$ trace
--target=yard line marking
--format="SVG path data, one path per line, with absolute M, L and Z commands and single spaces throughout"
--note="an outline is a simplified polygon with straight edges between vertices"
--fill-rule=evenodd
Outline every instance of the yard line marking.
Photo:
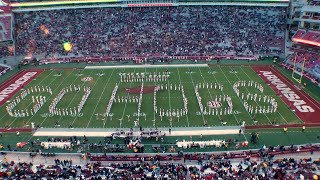
M 270 123 L 271 125 L 272 123 L 269 118 L 265 113 L 263 113 L 266 118 L 267 118 Z M 240 79 L 237 74 L 238 73 L 234 73 L 238 80 L 240 81 Z M 245 86 L 244 86 L 248 93 L 250 93 L 247 87 Z M 258 107 L 260 105 L 256 102 L 255 102 Z M 230 67 L 228 68 L 231 70 L 232 70 Z
M 195 85 L 193 79 L 191 75 L 191 73 L 189 73 L 189 75 L 191 79 L 193 86 L 193 93 L 195 89 Z M 204 117 L 204 116 L 201 112 L 201 114 L 204 124 L 206 123 Z M 190 68 L 188 67 L 189 72 L 190 70 Z
M 86 127 L 87 128 L 88 128 L 93 116 L 94 116 L 96 110 L 98 106 L 98 105 L 100 102 L 102 98 L 102 96 L 107 86 L 108 85 L 111 78 L 115 70 L 114 68 L 111 74 L 108 79 L 107 83 L 106 83 L 102 92 L 94 109 L 92 114 Z M 99 75 L 98 80 L 100 77 Z
M 155 121 L 156 119 L 156 112 L 154 111 L 154 107 L 153 110 L 154 114 L 153 112 L 154 116 L 153 120 Z M 156 68 L 156 74 L 158 74 L 158 68 Z M 157 86 L 157 82 L 156 81 L 154 82 L 155 86 Z M 156 98 L 157 98 L 157 97 L 156 96 Z M 154 101 L 154 98 L 153 99 Z M 152 102 L 153 102 L 153 101 L 152 100 Z M 155 122 L 154 123 L 155 125 Z M 155 127 L 154 126 L 154 128 L 155 128 Z
M 52 72 L 50 72 L 41 82 L 36 85 L 39 86 L 46 78 L 47 80 L 47 76 L 48 78 Z M 16 117 L 13 122 L 12 122 L 8 125 L 10 126 L 19 118 L 17 117 Z M 26 107 L 27 108 L 33 104 L 32 100 Z M 34 115 L 38 114 L 36 113 L 32 116 L 31 115 L 31 119 Z M 38 94 L 40 95 L 44 93 L 43 91 L 42 93 Z M 27 124 L 29 121 L 29 120 L 25 123 Z M 53 82 L 56 78 L 52 81 Z
M 127 102 L 125 102 L 125 105 L 123 109 L 122 118 L 121 116 L 122 122 L 125 114 L 125 113 L 127 105 Z M 129 95 L 130 95 L 128 90 L 126 97 L 128 100 Z M 129 87 L 130 89 L 132 86 L 133 80 L 132 82 L 131 80 Z M 134 68 L 134 72 L 133 73 L 137 72 L 136 71 L 136 68 Z M 121 125 L 122 125 L 119 121 L 120 128 L 122 128 Z M 140 121 L 139 124 L 140 126 Z M 120 83 L 119 84 L 120 86 Z
M 31 117 L 27 122 L 27 123 L 30 122 L 31 119 L 38 113 L 40 113 L 40 111 L 39 111 L 32 116 Z M 62 80 L 64 81 L 71 75 L 74 70 L 72 70 L 72 72 L 65 78 Z M 58 89 L 59 86 L 57 86 L 52 92 L 54 92 L 57 88 Z M 52 93 L 52 96 L 51 94 L 48 98 L 52 97 L 53 95 L 54 94 Z M 58 77 L 59 76 L 55 77 L 58 78 Z M 53 81 L 52 80 L 52 82 L 53 82 Z
M 99 78 L 102 76 L 98 76 L 97 80 L 96 80 L 91 89 L 93 90 L 93 89 L 96 85 L 99 80 Z M 77 118 L 77 116 L 75 116 L 71 124 L 72 128 L 73 126 L 73 125 Z M 74 100 L 76 96 L 74 96 L 71 101 L 73 101 Z M 78 92 L 80 92 L 79 90 L 76 94 L 77 96 Z M 85 82 L 82 83 L 85 84 Z M 91 74 L 90 72 L 90 74 L 89 77 Z M 83 84 L 82 87 L 84 86 Z
M 210 91 L 209 92 L 209 88 L 206 88 L 210 96 L 210 98 L 211 100 L 209 101 L 213 101 L 213 98 Z M 199 69 L 201 68 L 198 68 L 200 72 L 202 78 L 205 83 L 207 83 L 207 82 L 204 78 L 201 70 Z M 219 120 L 221 121 L 222 119 L 220 116 L 219 112 L 218 114 Z M 205 106 L 206 106 L 206 105 L 205 104 Z M 209 106 L 209 108 L 210 108 L 210 107 Z M 221 123 L 221 122 L 220 122 L 220 123 Z
M 77 91 L 71 100 L 66 108 L 67 109 L 68 109 L 70 105 L 74 102 L 75 97 L 80 93 L 82 86 L 83 88 L 86 82 L 84 80 L 79 91 Z M 59 121 L 58 119 L 58 124 L 60 122 L 63 117 L 64 116 L 60 116 Z M 72 126 L 73 123 L 77 117 L 76 115 L 75 118 L 70 124 Z M 97 81 L 95 81 L 95 83 L 93 87 L 92 88 L 96 85 Z M 91 75 L 93 71 L 88 75 L 89 77 Z M 99 80 L 99 77 L 98 78 Z
M 169 96 L 169 104 L 170 112 L 172 112 L 171 99 L 171 95 L 170 91 L 171 91 L 169 87 L 170 86 L 170 82 L 169 77 L 167 82 L 168 86 L 168 90 L 169 94 L 168 92 Z M 171 124 L 172 126 L 172 118 L 170 115 Z
M 49 74 L 38 83 L 36 83 L 38 84 L 34 86 L 39 86 L 46 78 L 47 80 L 47 76 L 48 78 L 52 72 L 49 73 Z M 19 96 L 19 92 L 18 91 L 15 95 L 10 98 L 11 99 L 15 97 Z M 0 120 L 0 121 L 9 114 L 7 112 Z M 11 123 L 10 123 L 9 127 L 15 120 L 19 117 L 15 117 L 13 122 Z M 27 107 L 25 108 L 27 108 L 33 103 L 29 103 Z M 26 86 L 27 87 L 28 87 L 32 81 Z M 52 83 L 54 81 L 53 79 Z M 40 93 L 41 94 L 44 92 Z
M 235 114 L 233 113 L 232 113 L 235 118 L 237 122 L 237 124 L 241 125 L 239 124 L 242 122 L 239 122 Z M 213 100 L 213 99 L 211 94 L 208 88 L 209 95 L 210 93 L 211 101 Z M 201 69 L 199 67 L 199 70 L 201 74 L 203 79 L 205 78 L 203 77 Z M 218 82 L 215 76 L 212 74 L 212 75 L 216 81 L 218 84 Z M 226 94 L 224 92 L 220 90 L 223 94 L 224 95 Z M 221 119 L 219 114 L 218 114 L 220 119 Z
M 240 65 L 240 68 L 246 75 L 251 81 L 253 81 L 251 77 L 250 79 L 250 77 L 244 70 Z M 287 124 L 289 124 L 279 111 L 277 111 L 278 113 L 286 123 Z M 258 77 L 264 82 L 265 82 L 259 75 Z M 264 91 L 262 94 L 265 96 Z M 271 90 L 273 91 L 272 88 Z M 283 101 L 281 98 L 280 99 Z
M 224 76 L 227 80 L 231 87 L 232 89 L 233 86 L 227 77 L 224 72 L 221 68 L 219 64 L 218 66 L 220 69 L 220 70 Z M 243 102 L 239 96 L 237 96 L 240 101 L 243 107 Z M 245 113 L 246 111 L 251 118 L 252 120 L 253 118 L 250 113 L 245 110 Z M 234 90 L 233 93 L 235 93 Z
M 221 68 L 219 64 L 218 68 L 219 67 L 222 72 L 222 73 L 226 79 L 229 84 L 230 84 L 231 88 L 233 87 L 231 83 L 227 77 L 226 76 L 224 72 Z M 241 132 L 246 141 L 248 141 L 245 135 L 245 133 L 243 129 Z M 213 73 L 212 75 L 214 78 L 217 84 L 218 83 L 219 83 L 215 76 L 214 75 Z M 233 112 L 233 114 L 235 117 L 238 124 L 239 126 L 239 123 L 235 114 Z M 242 104 L 243 104 L 240 98 L 240 97 L 237 96 L 239 99 L 241 103 Z M 211 68 L 209 65 L 208 67 L 210 70 L 211 72 Z M 252 120 L 252 116 L 248 113 L 251 118 Z M 223 94 L 224 94 L 224 93 L 222 90 Z M 246 109 L 245 111 L 247 112 Z
M 179 71 L 179 67 L 178 69 L 177 67 L 178 73 L 180 84 L 182 86 L 180 72 Z M 188 127 L 190 126 L 189 123 L 189 118 L 187 113 L 186 115 Z M 182 98 L 182 100 L 183 100 L 183 99 Z
M 76 80 L 82 76 L 76 76 L 76 79 L 75 77 L 71 85 L 73 85 Z M 45 118 L 39 126 L 41 127 L 43 123 L 44 123 L 49 116 L 45 117 Z M 58 121 L 59 123 L 60 121 L 62 117 L 63 116 L 61 116 Z M 71 101 L 67 107 L 68 109 L 68 106 L 69 108 Z M 71 73 L 67 76 L 69 77 L 72 73 Z M 61 86 L 58 86 L 55 90 L 59 87 Z M 91 71 L 90 75 L 92 73 Z M 76 93 L 77 94 L 79 91 Z M 66 77 L 65 79 L 67 79 Z M 84 81 L 83 83 L 85 83 Z

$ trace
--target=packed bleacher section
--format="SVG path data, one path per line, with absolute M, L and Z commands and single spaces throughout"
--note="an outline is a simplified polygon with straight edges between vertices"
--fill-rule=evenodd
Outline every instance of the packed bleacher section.
M 290 158 L 290 153 L 287 158 L 278 158 L 264 154 L 261 149 L 260 158 L 252 158 L 250 152 L 245 152 L 248 154 L 244 157 L 235 161 L 228 157 L 228 154 L 221 157 L 212 155 L 207 157 L 207 154 L 195 154 L 191 156 L 197 156 L 197 159 L 188 159 L 185 157 L 183 161 L 176 162 L 171 160 L 164 161 L 159 158 L 159 155 L 154 156 L 150 155 L 145 157 L 140 156 L 138 161 L 130 161 L 123 158 L 123 161 L 106 163 L 98 161 L 89 161 L 83 165 L 74 165 L 72 160 L 61 160 L 55 157 L 54 164 L 41 164 L 35 165 L 31 162 L 22 162 L 4 161 L 1 165 L 0 177 L 4 179 L 70 179 L 78 178 L 87 179 L 204 179 L 208 180 L 217 179 L 303 179 L 311 179 L 318 178 L 319 174 L 320 159 L 314 159 L 308 158 L 298 159 Z
M 47 58 L 58 57 L 137 57 L 187 56 L 228 56 L 249 57 L 263 55 L 284 55 L 284 35 L 286 20 L 286 9 L 279 7 L 252 7 L 230 6 L 180 6 L 178 7 L 136 8 L 121 8 L 77 9 L 46 11 L 27 12 L 15 14 L 15 32 L 17 40 L 16 55 L 28 55 L 33 54 L 42 55 Z M 70 42 L 74 45 L 71 52 L 64 51 L 63 42 Z
M 283 64 L 286 68 L 293 69 L 294 65 L 298 71 L 301 72 L 303 64 L 304 62 L 304 76 L 309 79 L 313 82 L 320 85 L 320 73 L 319 69 L 320 61 L 320 51 L 318 48 L 310 46 L 306 46 L 301 44 L 295 44 L 289 50 L 292 52 L 287 57 L 284 63 Z M 296 62 L 296 65 L 293 64 Z
M 4 46 L 0 46 L 0 59 L 5 57 L 9 57 L 13 56 L 13 46 L 9 45 L 2 45 Z
M 305 58 L 305 68 L 307 69 L 311 69 L 318 64 L 320 64 L 320 54 L 317 52 L 310 51 L 303 49 L 295 49 L 294 52 L 296 53 L 289 57 L 288 63 L 293 64 L 295 60 L 299 68 L 301 66 Z
M 320 64 L 319 62 L 318 64 L 316 64 L 312 70 L 312 74 L 318 74 L 319 76 L 317 76 L 320 77 Z M 318 82 L 320 83 L 320 81 L 318 77 Z
M 305 159 L 278 159 L 278 157 L 306 156 L 320 153 L 320 148 L 319 144 L 307 144 L 296 146 L 263 146 L 261 149 L 229 152 L 203 153 L 199 152 L 195 153 L 185 153 L 181 151 L 169 154 L 164 154 L 160 153 L 154 154 L 142 153 L 134 154 L 129 153 L 127 154 L 106 154 L 108 153 L 93 154 L 85 151 L 76 155 L 67 160 L 59 160 L 59 155 L 52 153 L 47 153 L 41 150 L 30 152 L 30 157 L 35 158 L 40 155 L 39 159 L 46 159 L 45 164 L 17 163 L 4 159 L 0 172 L 0 176 L 4 179 L 9 179 L 8 176 L 12 179 L 72 179 L 72 177 L 86 179 L 132 179 L 136 178 L 153 179 L 157 178 L 164 179 L 216 179 L 220 178 L 225 179 L 241 179 L 259 177 L 259 179 L 295 179 L 302 176 L 309 178 L 320 173 L 319 168 L 320 162 L 318 158 L 314 159 L 307 158 Z M 74 137 L 59 139 L 49 137 L 48 142 L 61 142 L 71 141 L 75 142 L 79 140 Z M 82 157 L 82 165 L 74 165 L 71 159 L 77 159 Z M 83 141 L 89 144 L 89 141 L 84 136 Z M 49 161 L 55 158 L 54 162 L 47 162 L 47 157 Z M 1 152 L 5 157 L 7 152 Z M 92 148 L 84 148 L 88 150 Z
M 62 161 L 57 159 L 55 165 L 36 165 L 36 166 L 31 163 L 18 163 L 12 162 L 2 163 L 2 172 L 0 172 L 0 177 L 5 178 L 19 178 L 27 179 L 34 178 L 41 179 L 39 178 L 54 179 L 71 179 L 75 178 L 90 179 L 127 179 L 144 178 L 160 177 L 174 179 L 184 179 L 187 175 L 187 170 L 186 166 L 177 164 L 167 163 L 161 163 L 153 164 L 145 162 L 137 163 L 123 163 L 111 164 L 107 166 L 103 165 L 100 163 L 89 163 L 84 166 L 77 165 L 73 165 L 71 161 L 65 160 Z
M 320 75 L 319 71 L 320 57 L 320 31 L 314 30 L 302 29 L 298 29 L 292 38 L 292 40 L 295 44 L 293 46 L 290 50 L 293 53 L 291 55 L 287 56 L 286 61 L 284 65 L 288 68 L 292 68 L 294 67 L 294 63 L 296 60 L 296 66 L 301 73 L 303 63 L 305 59 L 305 66 L 304 68 L 305 76 L 314 82 L 319 84 L 320 86 Z

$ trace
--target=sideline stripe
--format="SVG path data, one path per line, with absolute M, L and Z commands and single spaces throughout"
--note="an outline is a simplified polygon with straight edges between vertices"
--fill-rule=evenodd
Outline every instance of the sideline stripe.
M 133 65 L 127 66 L 129 65 L 112 66 L 86 66 L 85 69 L 107 69 L 124 68 L 157 68 L 162 67 L 169 68 L 174 67 L 172 68 L 181 67 L 208 67 L 208 64 L 175 64 L 157 65 L 146 64 L 144 65 Z

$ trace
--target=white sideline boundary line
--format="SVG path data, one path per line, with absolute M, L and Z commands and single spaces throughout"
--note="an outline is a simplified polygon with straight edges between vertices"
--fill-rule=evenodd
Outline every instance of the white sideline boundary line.
M 168 68 L 185 67 L 208 67 L 208 64 L 173 64 L 157 65 L 145 64 L 143 65 L 128 65 L 110 66 L 87 66 L 83 69 L 107 69 L 124 68 L 159 68 L 164 67 Z
M 64 137 L 69 137 L 74 136 L 83 137 L 84 135 L 87 137 L 110 137 L 114 131 L 89 131 L 91 130 L 85 131 L 81 131 L 69 129 L 69 131 L 52 131 L 38 130 L 32 135 L 36 137 L 41 136 Z M 232 128 L 228 129 L 219 129 L 212 130 L 208 129 L 204 130 L 191 130 L 193 131 L 185 130 L 172 130 L 171 134 L 169 134 L 169 131 L 161 131 L 163 132 L 168 136 L 186 136 L 213 135 L 224 135 L 239 134 L 239 128 Z M 136 136 L 140 136 L 140 132 L 134 132 L 135 137 Z

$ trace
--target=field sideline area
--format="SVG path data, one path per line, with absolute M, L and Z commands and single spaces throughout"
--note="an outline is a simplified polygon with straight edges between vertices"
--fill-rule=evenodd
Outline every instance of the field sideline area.
M 0 108 L 0 121 L 2 126 L 12 127 L 31 127 L 32 122 L 40 127 L 50 128 L 55 127 L 66 128 L 70 127 L 77 128 L 127 128 L 135 126 L 139 121 L 139 125 L 145 128 L 158 127 L 181 127 L 220 126 L 240 126 L 244 121 L 246 125 L 274 125 L 297 124 L 303 123 L 291 105 L 286 105 L 281 97 L 276 95 L 275 91 L 257 74 L 251 66 L 211 65 L 203 67 L 192 65 L 183 67 L 169 66 L 155 68 L 151 65 L 145 67 L 124 68 L 120 67 L 92 69 L 57 69 L 45 70 L 18 92 L 15 97 L 20 96 L 22 91 L 40 88 L 40 92 L 31 92 L 11 110 L 29 110 L 33 107 L 36 96 L 46 96 L 46 100 L 35 114 L 23 117 L 14 117 L 9 115 L 6 109 L 7 103 Z M 63 88 L 69 89 L 65 96 L 56 104 L 56 109 L 66 109 L 74 114 L 63 115 L 61 110 L 55 114 L 49 112 L 50 105 Z M 251 85 L 239 86 L 240 95 L 238 97 L 233 87 L 235 83 L 240 81 L 246 83 L 251 82 L 259 84 L 263 87 L 263 92 Z M 264 96 L 274 98 L 278 107 L 276 112 L 267 112 L 268 103 L 263 101 Z M 245 100 L 253 106 L 265 107 L 265 111 L 249 113 L 243 104 Z M 83 98 L 85 88 L 89 88 L 91 92 L 85 101 L 80 112 L 73 112 Z M 142 72 L 148 78 L 160 74 L 160 79 L 143 81 L 143 93 L 141 93 L 142 81 L 138 80 L 137 75 L 141 76 Z M 106 116 L 107 107 L 116 85 L 119 85 L 109 112 Z M 188 114 L 182 113 L 184 106 L 182 91 L 182 85 L 187 102 Z M 232 102 L 232 113 L 224 113 L 230 105 L 223 97 L 230 97 Z M 201 112 L 199 103 L 195 91 L 196 86 L 205 112 Z M 132 74 L 135 78 L 121 80 L 120 74 Z M 217 114 L 209 113 L 209 105 L 215 106 L 211 109 L 218 109 Z M 249 93 L 257 96 L 256 100 L 246 97 Z M 154 110 L 154 102 L 156 96 L 157 114 Z M 138 118 L 138 107 L 141 100 L 140 116 Z M 314 119 L 309 121 L 316 124 L 320 119 Z M 154 87 L 160 88 L 154 96 Z M 164 74 L 168 74 L 167 80 L 162 79 Z M 46 92 L 47 87 L 51 89 L 51 93 Z M 319 104 L 314 104 L 317 109 Z M 161 110 L 164 114 L 161 118 Z M 244 97 L 240 97 L 243 92 Z

